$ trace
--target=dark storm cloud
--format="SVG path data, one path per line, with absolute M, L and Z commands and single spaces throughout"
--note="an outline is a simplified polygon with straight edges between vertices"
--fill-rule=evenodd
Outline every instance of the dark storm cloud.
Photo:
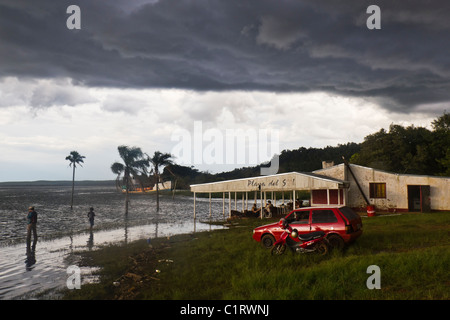
M 197 90 L 258 90 L 306 92 L 311 91 L 324 91 L 351 96 L 366 97 L 382 103 L 384 107 L 406 112 L 421 104 L 450 101 L 450 57 L 449 53 L 450 1 L 367 1 L 235 0 L 170 0 L 108 1 L 0 0 L 0 77 L 13 76 L 22 78 L 71 78 L 74 83 L 90 86 L 145 88 L 183 88 Z M 81 7 L 81 30 L 67 30 L 66 25 L 66 9 L 71 3 Z M 381 30 L 367 30 L 367 6 L 375 4 L 381 8 Z

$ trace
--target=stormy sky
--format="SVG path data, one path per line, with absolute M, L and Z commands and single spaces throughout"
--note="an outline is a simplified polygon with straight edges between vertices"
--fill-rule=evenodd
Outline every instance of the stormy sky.
M 173 152 L 180 143 L 180 131 L 194 140 L 195 127 L 200 123 L 203 141 L 209 130 L 226 136 L 227 130 L 252 130 L 256 133 L 267 131 L 280 139 L 266 152 L 259 151 L 258 163 L 270 159 L 270 153 L 301 147 L 320 147 L 350 142 L 361 142 L 365 136 L 392 124 L 429 126 L 430 122 L 449 108 L 450 92 L 450 2 L 443 1 L 219 0 L 71 0 L 0 0 L 0 181 L 49 179 L 71 179 L 71 173 L 64 159 L 73 149 L 86 156 L 85 165 L 76 173 L 79 179 L 113 179 L 109 166 L 118 159 L 117 146 L 122 144 L 140 147 L 151 155 L 154 151 Z M 200 169 L 218 172 L 253 163 L 195 161 L 193 156 L 191 164 Z M 66 23 L 70 15 L 66 11 L 71 4 L 80 7 L 81 29 L 68 29 Z M 365 11 L 371 4 L 380 7 L 381 29 L 369 29 L 366 23 L 371 14 Z M 192 148 L 191 153 L 204 152 L 208 144 L 205 140 L 201 149 Z

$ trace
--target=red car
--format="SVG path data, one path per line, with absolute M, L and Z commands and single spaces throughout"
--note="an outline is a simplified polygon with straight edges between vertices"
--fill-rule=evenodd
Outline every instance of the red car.
M 321 230 L 327 233 L 327 237 L 332 247 L 341 249 L 347 244 L 358 238 L 362 233 L 362 222 L 361 217 L 350 208 L 345 206 L 326 206 L 324 207 L 314 207 L 302 208 L 291 211 L 285 218 L 293 229 L 297 229 L 299 234 L 303 234 Z M 271 248 L 274 242 L 278 240 L 283 231 L 280 227 L 279 222 L 258 227 L 253 230 L 253 237 L 256 241 L 261 242 L 264 247 Z M 297 238 L 293 240 L 299 241 Z

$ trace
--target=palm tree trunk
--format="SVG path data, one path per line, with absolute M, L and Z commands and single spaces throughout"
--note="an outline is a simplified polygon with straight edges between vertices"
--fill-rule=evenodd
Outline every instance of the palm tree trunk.
M 128 215 L 128 211 L 129 195 L 129 176 L 127 176 L 125 180 L 126 180 L 126 192 L 125 209 L 125 214 Z
M 128 197 L 129 193 L 128 192 L 128 187 L 126 190 L 126 196 L 125 211 L 126 216 L 128 213 L 129 195 Z
M 74 187 L 75 171 L 75 163 L 73 166 L 73 172 L 72 187 L 71 202 L 71 210 L 73 209 L 73 205 L 74 191 Z
M 159 185 L 158 180 L 159 182 L 159 177 L 157 177 L 156 188 L 157 208 L 157 213 L 159 210 Z
M 177 179 L 175 179 L 174 187 L 173 188 L 173 192 L 172 199 L 174 199 L 176 187 L 177 181 Z

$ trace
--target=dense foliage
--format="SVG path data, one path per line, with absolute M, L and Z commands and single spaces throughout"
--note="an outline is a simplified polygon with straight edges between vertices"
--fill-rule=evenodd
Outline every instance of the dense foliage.
M 450 176 L 450 114 L 444 113 L 442 116 L 432 122 L 433 131 L 422 127 L 407 126 L 407 127 L 392 124 L 387 132 L 383 128 L 375 133 L 367 136 L 361 146 L 361 150 L 352 156 L 351 161 L 353 163 L 397 173 L 421 174 L 426 175 L 441 175 Z

